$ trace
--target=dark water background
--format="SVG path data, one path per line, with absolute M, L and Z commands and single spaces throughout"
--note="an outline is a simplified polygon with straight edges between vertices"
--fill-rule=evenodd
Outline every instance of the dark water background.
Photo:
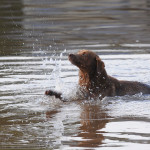
M 80 49 L 88 49 L 94 51 L 104 60 L 108 74 L 120 79 L 131 80 L 136 80 L 150 85 L 150 0 L 75 0 L 41 0 L 0 0 L 0 149 L 83 149 L 123 149 L 127 150 L 134 149 L 138 150 L 145 149 L 149 150 L 150 144 L 150 95 L 140 95 L 106 98 L 102 101 L 97 100 L 72 101 L 64 103 L 53 97 L 44 96 L 44 91 L 51 88 L 63 92 L 65 96 L 70 97 L 74 95 L 75 88 L 78 81 L 78 72 L 77 68 L 71 65 L 67 58 L 68 53 L 76 52 Z

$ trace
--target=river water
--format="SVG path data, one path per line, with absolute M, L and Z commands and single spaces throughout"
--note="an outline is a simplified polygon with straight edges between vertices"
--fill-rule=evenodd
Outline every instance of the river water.
M 150 0 L 88 0 L 78 0 L 74 1 L 66 0 L 32 0 L 1 0 L 0 3 L 0 98 L 0 149 L 65 149 L 75 150 L 78 149 L 97 149 L 110 150 L 115 149 L 124 150 L 137 149 L 149 150 L 150 144 L 150 95 L 143 95 L 140 93 L 134 96 L 112 97 L 106 97 L 102 101 L 96 100 L 71 101 L 70 97 L 74 96 L 78 80 L 78 69 L 69 62 L 67 57 L 69 53 L 74 53 L 81 49 L 87 49 L 92 50 L 98 54 L 105 63 L 108 74 L 119 79 L 140 81 L 150 85 Z M 43 95 L 46 89 L 54 89 L 62 92 L 68 98 L 68 102 L 62 102 L 58 99 Z

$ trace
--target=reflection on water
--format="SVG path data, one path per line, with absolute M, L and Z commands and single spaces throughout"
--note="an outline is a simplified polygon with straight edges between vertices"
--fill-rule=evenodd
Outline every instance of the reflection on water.
M 138 0 L 134 1 L 126 0 L 106 0 L 80 1 L 57 0 L 53 1 L 45 1 L 21 0 L 9 1 L 1 0 L 0 11 L 0 34 L 0 71 L 0 143 L 0 149 L 77 149 L 98 149 L 102 147 L 104 149 L 149 149 L 150 139 L 150 129 L 149 125 L 150 121 L 150 95 L 141 95 L 105 98 L 101 101 L 96 100 L 70 101 L 64 103 L 53 97 L 48 97 L 44 95 L 44 91 L 49 88 L 59 90 L 68 98 L 74 96 L 78 80 L 78 71 L 76 67 L 71 65 L 66 56 L 71 52 L 75 52 L 80 49 L 84 48 L 94 50 L 105 62 L 107 73 L 119 79 L 134 80 L 150 84 L 149 76 L 150 68 L 150 54 L 149 56 L 150 45 L 149 41 L 150 37 L 149 31 L 150 31 L 150 0 Z
M 76 136 L 81 137 L 82 137 L 83 141 L 81 140 L 78 144 L 77 146 L 82 147 L 99 147 L 99 145 L 103 144 L 104 137 L 102 133 L 98 133 L 98 130 L 105 128 L 107 122 L 108 124 L 109 120 L 109 116 L 107 114 L 105 109 L 103 108 L 101 108 L 101 104 L 99 105 L 91 105 L 91 103 L 87 103 L 87 104 L 82 105 L 81 119 L 81 124 L 80 128 L 79 128 L 81 132 Z

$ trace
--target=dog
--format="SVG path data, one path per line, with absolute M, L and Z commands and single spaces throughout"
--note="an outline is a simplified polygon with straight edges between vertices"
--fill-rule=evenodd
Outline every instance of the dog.
M 146 94 L 150 94 L 150 86 L 143 83 L 138 82 L 134 81 L 129 81 L 119 80 L 115 78 L 108 75 L 106 71 L 104 62 L 103 62 L 97 54 L 91 51 L 87 50 L 81 50 L 76 54 L 69 54 L 68 58 L 71 63 L 79 68 L 79 85 L 81 93 L 83 93 L 85 99 L 86 98 L 97 98 L 102 99 L 107 96 L 108 97 L 119 96 L 130 95 L 134 95 L 138 93 Z M 55 96 L 56 98 L 63 99 L 62 97 L 62 93 L 57 92 L 52 90 L 49 90 L 45 92 L 46 95 Z

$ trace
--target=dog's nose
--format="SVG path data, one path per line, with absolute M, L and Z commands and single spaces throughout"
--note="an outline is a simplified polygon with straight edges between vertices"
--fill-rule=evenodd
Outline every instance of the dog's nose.
M 70 58 L 74 56 L 74 54 L 69 54 L 69 56 Z

